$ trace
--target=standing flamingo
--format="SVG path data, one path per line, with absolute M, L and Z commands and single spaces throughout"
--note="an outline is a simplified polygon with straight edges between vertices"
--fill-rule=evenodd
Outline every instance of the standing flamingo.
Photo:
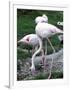
M 41 16 L 36 17 L 35 22 L 36 24 L 45 22 L 44 23 L 48 23 L 48 17 L 44 14 Z M 47 41 L 45 41 L 45 56 L 47 54 Z M 48 39 L 49 43 L 52 49 L 54 50 L 55 53 L 55 50 L 52 44 L 51 43 Z M 43 54 L 44 54 L 44 53 Z M 44 56 L 44 55 L 43 56 Z
M 36 17 L 35 22 L 36 24 L 45 22 L 44 23 L 48 23 L 48 17 L 44 14 L 41 16 Z M 58 35 L 58 38 L 62 44 L 63 43 L 63 39 L 62 38 L 63 35 Z M 46 46 L 45 46 L 45 54 L 47 54 L 47 42 L 45 42 L 46 44 L 45 44 Z M 54 51 L 54 47 L 51 45 L 51 43 L 50 44 Z M 49 42 L 51 42 L 49 41 Z
M 47 18 L 46 14 L 44 14 L 41 16 L 36 17 L 35 22 L 37 24 L 41 22 L 42 24 L 43 22 L 48 23 L 48 16 Z M 47 42 L 45 40 L 45 56 L 47 53 Z M 44 53 L 42 48 L 42 54 L 44 57 Z M 44 58 L 43 57 L 43 59 L 44 59 Z
M 43 44 L 42 43 L 42 39 L 47 39 L 51 46 L 52 46 L 53 52 L 55 52 L 55 50 L 50 41 L 48 38 L 56 34 L 61 33 L 63 34 L 63 32 L 55 26 L 47 23 L 41 22 L 40 22 L 36 25 L 35 29 L 36 33 L 39 37 L 40 39 L 39 40 L 39 44 Z M 34 60 L 35 56 L 42 50 L 40 49 L 42 45 L 40 45 L 39 51 L 38 52 L 36 51 L 33 56 L 33 59 L 31 60 Z M 48 78 L 50 78 L 51 74 L 51 70 L 50 69 L 50 74 Z M 51 67 L 52 69 L 53 57 L 52 59 Z M 44 63 L 44 65 L 45 65 L 45 64 Z

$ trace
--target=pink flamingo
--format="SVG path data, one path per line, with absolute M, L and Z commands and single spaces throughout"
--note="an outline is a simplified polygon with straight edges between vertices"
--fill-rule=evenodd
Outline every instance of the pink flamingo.
M 33 49 L 32 49 L 33 50 L 32 53 L 34 53 L 34 51 L 36 51 L 35 49 L 36 49 L 36 48 L 39 45 L 39 37 L 36 34 L 30 34 L 23 37 L 22 39 L 18 41 L 19 44 L 21 42 L 25 44 L 32 45 L 33 46 Z M 31 60 L 32 60 L 32 64 L 30 68 L 32 72 L 34 74 L 35 70 L 34 60 L 32 60 L 33 58 L 33 55 Z M 43 52 L 42 53 L 43 53 Z M 43 54 L 42 55 L 43 55 Z
M 40 22 L 36 25 L 35 29 L 36 33 L 39 37 L 40 39 L 39 38 L 40 49 L 39 47 L 38 51 L 36 51 L 32 57 L 34 58 L 32 59 L 33 61 L 35 57 L 41 50 L 41 46 L 44 46 L 42 44 L 42 40 L 45 39 L 47 39 L 50 44 L 52 47 L 54 54 L 55 52 L 55 50 L 50 41 L 48 38 L 56 34 L 60 34 L 59 33 L 63 34 L 63 31 L 59 29 L 55 26 L 44 22 Z M 52 69 L 53 58 L 52 57 L 51 68 Z M 51 76 L 51 71 L 50 69 L 50 74 L 48 78 L 52 77 Z M 45 58 L 45 55 L 44 56 Z M 44 65 L 45 65 L 45 64 L 44 63 Z

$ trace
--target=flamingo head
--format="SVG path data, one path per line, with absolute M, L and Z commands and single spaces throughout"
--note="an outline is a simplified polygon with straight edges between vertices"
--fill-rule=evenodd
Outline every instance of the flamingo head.
M 44 14 L 41 16 L 36 17 L 36 18 L 35 20 L 36 24 L 45 22 L 46 24 L 48 21 L 48 17 Z
M 48 18 L 44 13 L 42 16 L 45 20 L 43 21 L 48 22 Z
M 18 43 L 20 43 L 29 44 L 30 38 L 29 36 L 25 36 L 25 37 L 18 41 Z
M 30 69 L 33 75 L 34 73 L 35 75 L 35 66 L 33 64 L 30 68 Z

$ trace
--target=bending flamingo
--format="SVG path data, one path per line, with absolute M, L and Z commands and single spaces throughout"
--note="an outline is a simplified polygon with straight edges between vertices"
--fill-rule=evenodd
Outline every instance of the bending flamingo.
M 40 45 L 40 47 L 42 47 L 41 45 L 43 44 L 40 45 L 40 40 L 39 40 L 40 38 L 36 34 L 30 34 L 23 37 L 22 39 L 18 41 L 19 44 L 21 42 L 29 45 L 32 45 L 33 46 L 33 51 L 35 49 L 35 47 L 37 47 L 38 45 Z M 34 65 L 34 60 L 33 60 L 34 55 L 32 56 L 32 59 L 31 59 L 32 60 L 32 65 L 31 65 L 31 68 L 30 68 L 33 74 L 35 72 L 35 65 Z M 33 54 L 34 52 L 32 51 Z M 42 52 L 43 53 L 43 52 Z M 42 54 L 43 55 L 43 54 Z

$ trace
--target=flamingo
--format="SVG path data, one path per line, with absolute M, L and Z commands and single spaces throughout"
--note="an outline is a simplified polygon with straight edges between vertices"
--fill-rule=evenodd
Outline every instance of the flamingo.
M 36 17 L 35 22 L 36 24 L 46 22 L 44 23 L 48 23 L 48 17 L 44 14 L 41 16 Z M 59 39 L 62 44 L 63 42 L 63 35 L 58 35 L 58 39 Z M 45 54 L 47 54 L 47 42 L 44 43 L 46 43 L 45 46 L 46 44 L 45 49 Z M 54 51 L 54 47 L 52 46 L 50 41 L 49 41 L 51 46 L 53 49 Z M 62 23 L 62 22 L 61 21 L 61 23 Z
M 39 36 L 38 38 L 37 34 L 29 34 L 25 36 L 20 40 L 17 42 L 20 43 L 21 42 L 25 44 L 32 45 L 33 46 L 32 53 L 33 54 L 35 52 L 33 51 L 37 51 L 33 49 L 35 49 L 35 46 L 36 48 L 39 44 L 40 46 L 39 41 Z M 33 75 L 35 71 L 34 59 L 33 61 L 33 55 L 32 58 L 31 61 L 32 59 L 32 64 L 30 68 L 32 72 Z M 44 58 L 43 55 L 44 57 L 44 53 L 42 48 L 41 52 L 42 54 L 42 58 Z
M 37 25 L 40 21 L 42 23 L 43 22 L 48 23 L 48 16 L 47 18 L 46 14 L 44 14 L 41 16 L 36 17 L 35 22 Z M 47 42 L 45 42 L 45 54 L 47 54 Z M 42 50 L 42 56 L 45 56 L 43 55 L 44 53 L 42 48 Z M 44 58 L 43 57 L 43 59 L 44 59 Z
M 38 36 L 35 34 L 29 34 L 25 36 L 20 40 L 17 42 L 20 43 L 21 42 L 25 44 L 32 45 L 33 49 L 32 50 L 32 55 L 34 51 L 35 48 L 36 50 L 39 43 Z
M 40 45 L 40 42 L 39 42 L 40 40 L 39 40 L 39 37 L 36 34 L 29 34 L 23 37 L 22 39 L 18 41 L 19 44 L 21 42 L 25 44 L 32 45 L 33 46 L 33 50 L 32 53 L 34 53 L 33 51 L 34 51 L 34 48 L 37 47 L 38 45 Z M 30 68 L 32 72 L 33 75 L 35 73 L 35 65 L 34 65 L 33 55 L 31 60 L 32 60 L 32 64 Z M 40 46 L 41 48 L 42 46 Z M 41 44 L 42 45 L 42 44 Z M 42 53 L 43 53 L 43 52 Z M 42 54 L 43 55 L 43 54 Z
M 25 36 L 20 40 L 19 39 L 18 43 L 22 42 L 30 45 L 35 46 L 38 44 L 39 44 L 38 36 L 35 34 L 29 34 Z
M 43 44 L 42 41 L 43 39 L 47 39 L 51 46 L 53 50 L 54 53 L 55 51 L 55 50 L 50 41 L 48 38 L 56 34 L 60 34 L 59 33 L 63 34 L 63 31 L 58 28 L 55 26 L 54 25 L 43 22 L 39 22 L 36 26 L 35 29 L 36 33 L 39 37 L 39 42 L 40 48 L 33 54 L 32 59 L 33 60 L 32 63 L 32 68 L 33 66 L 33 62 L 35 57 L 41 50 L 43 45 L 41 44 Z M 51 68 L 52 69 L 53 58 L 52 57 Z M 50 69 L 50 74 L 48 78 L 52 77 L 51 76 L 51 71 Z M 34 69 L 35 69 L 35 68 L 34 67 Z
M 36 24 L 40 23 L 44 23 L 42 22 L 47 23 L 48 23 L 48 17 L 44 14 L 41 16 L 36 17 L 35 22 Z M 47 42 L 45 42 L 45 56 L 47 53 Z M 52 49 L 55 51 L 53 46 L 49 40 L 48 40 L 50 44 Z M 43 51 L 42 53 L 44 54 Z
M 32 51 L 33 49 L 32 53 L 35 53 L 33 52 L 37 50 L 33 50 L 35 49 L 35 46 L 36 48 L 39 44 L 41 48 L 43 47 L 41 45 L 43 44 L 40 45 L 40 38 L 36 35 L 38 34 L 29 34 L 25 36 L 20 40 L 19 39 L 18 43 L 22 43 L 21 42 L 25 44 L 32 45 L 33 47 Z M 35 67 L 33 57 L 35 56 L 32 56 L 32 60 L 31 58 L 32 62 L 32 64 L 30 68 L 32 72 L 33 76 L 35 73 Z M 41 51 L 42 55 L 42 59 L 44 54 L 42 53 L 44 53 L 43 50 L 43 48 Z

